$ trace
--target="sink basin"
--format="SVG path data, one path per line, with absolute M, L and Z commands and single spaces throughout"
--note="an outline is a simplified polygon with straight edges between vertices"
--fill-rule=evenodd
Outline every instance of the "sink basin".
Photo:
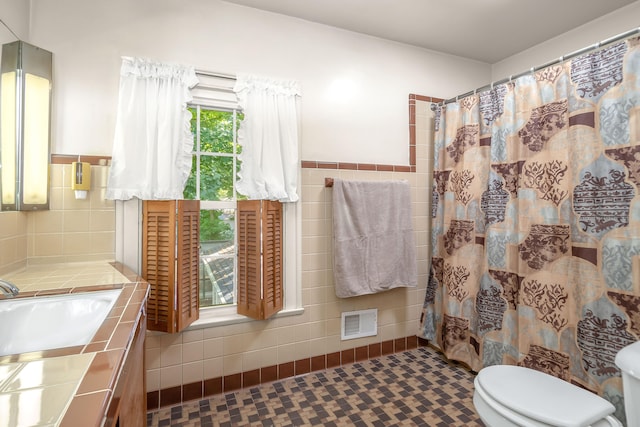
M 10 355 L 82 345 L 89 343 L 110 311 L 121 292 L 121 288 L 112 290 L 87 292 L 59 295 L 28 298 L 20 298 L 0 300 L 0 356 Z

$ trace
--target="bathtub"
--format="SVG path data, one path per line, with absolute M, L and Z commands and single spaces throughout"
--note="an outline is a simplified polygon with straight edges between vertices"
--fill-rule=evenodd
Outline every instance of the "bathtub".
M 123 289 L 110 289 L 112 290 L 95 291 L 47 296 L 6 299 L 0 300 L 0 356 L 10 355 L 68 347 L 88 344 L 111 310 Z

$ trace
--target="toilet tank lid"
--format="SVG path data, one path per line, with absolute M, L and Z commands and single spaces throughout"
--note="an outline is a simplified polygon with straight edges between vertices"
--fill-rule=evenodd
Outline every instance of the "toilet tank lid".
M 616 355 L 615 360 L 616 365 L 624 372 L 636 378 L 640 379 L 640 341 L 622 348 Z
M 477 379 L 479 384 L 486 393 L 500 404 L 531 419 L 551 425 L 561 427 L 576 427 L 587 426 L 613 413 L 615 409 L 611 403 L 595 394 L 552 376 L 535 370 L 518 366 L 498 365 L 482 369 L 478 374 Z

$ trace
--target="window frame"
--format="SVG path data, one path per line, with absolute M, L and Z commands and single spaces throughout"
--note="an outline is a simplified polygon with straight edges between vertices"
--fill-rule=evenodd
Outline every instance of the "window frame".
M 304 310 L 302 302 L 301 257 L 301 201 L 291 203 L 283 203 L 283 270 L 284 308 L 269 319 L 287 316 L 303 314 Z M 196 72 L 200 82 L 192 90 L 193 100 L 189 103 L 189 107 L 198 106 L 202 108 L 224 111 L 234 110 L 241 111 L 233 87 L 235 83 L 235 77 L 212 73 L 202 72 Z M 201 307 L 199 312 L 200 318 L 190 325 L 186 330 L 199 329 L 213 326 L 217 326 L 256 321 L 237 312 L 237 305 L 235 301 L 232 305 Z M 301 168 L 299 163 L 298 168 L 298 182 L 300 182 Z M 205 201 L 201 201 L 201 209 L 207 206 Z M 233 208 L 237 209 L 236 202 L 228 202 L 233 204 Z
M 198 165 L 197 170 L 200 172 L 203 158 L 212 157 L 224 157 L 232 159 L 233 177 L 232 200 L 205 200 L 201 198 L 201 176 L 199 172 L 195 177 L 195 191 L 197 199 L 200 201 L 200 211 L 227 210 L 233 210 L 237 213 L 237 194 L 235 184 L 237 180 L 237 161 L 239 153 L 237 151 L 237 114 L 242 111 L 238 108 L 216 108 L 209 105 L 194 104 L 190 103 L 187 107 L 195 110 L 197 127 L 194 136 L 195 141 L 193 146 L 192 155 Z M 233 117 L 234 148 L 232 153 L 202 151 L 201 142 L 201 128 L 200 119 L 204 110 L 232 113 Z M 236 289 L 235 275 L 237 272 L 237 240 L 234 244 L 234 293 Z M 210 308 L 220 308 L 227 305 L 236 306 L 235 299 L 233 303 L 227 304 L 201 306 L 201 311 Z M 237 219 L 235 219 L 236 225 L 234 228 L 237 229 Z M 234 239 L 237 237 L 234 232 Z M 238 216 L 234 214 L 234 219 Z

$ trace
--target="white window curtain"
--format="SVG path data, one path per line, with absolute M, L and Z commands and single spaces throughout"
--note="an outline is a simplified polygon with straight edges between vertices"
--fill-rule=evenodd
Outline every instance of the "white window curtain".
M 296 103 L 296 97 L 300 96 L 300 88 L 298 82 L 294 81 L 281 80 L 245 74 L 238 74 L 234 90 L 238 97 L 239 104 L 244 112 L 244 118 L 239 131 L 239 142 L 242 147 L 240 158 L 242 163 L 237 184 L 237 191 L 251 199 L 261 199 L 278 200 L 282 202 L 294 202 L 298 200 L 297 190 L 298 174 L 298 123 Z
M 191 99 L 189 88 L 198 83 L 194 68 L 190 67 L 160 63 L 138 58 L 123 57 L 121 69 L 119 96 L 112 160 L 106 194 L 106 199 L 127 200 L 136 197 L 143 200 L 166 199 L 183 199 L 183 190 L 191 169 L 191 154 L 193 146 L 193 137 L 190 130 L 191 115 L 187 108 L 187 104 Z

